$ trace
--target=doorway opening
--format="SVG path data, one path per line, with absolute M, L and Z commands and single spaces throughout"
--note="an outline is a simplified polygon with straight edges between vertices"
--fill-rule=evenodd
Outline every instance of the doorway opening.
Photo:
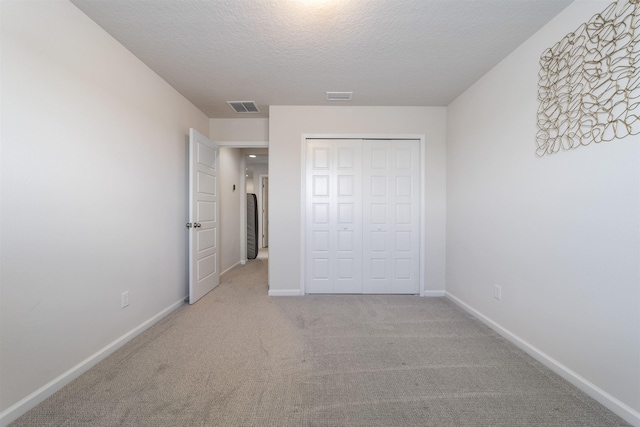
M 259 257 L 263 259 L 268 258 L 268 208 L 269 204 L 268 165 L 268 148 L 244 148 L 243 151 L 245 191 L 247 195 L 245 208 L 243 212 L 246 216 L 246 229 L 243 238 L 245 260 L 249 261 Z
M 262 210 L 263 196 L 261 192 L 255 193 L 259 186 L 255 181 L 260 175 L 268 175 L 268 149 L 266 145 L 257 147 L 249 145 L 242 146 L 220 143 L 220 177 L 219 181 L 220 193 L 220 235 L 219 245 L 222 255 L 222 262 L 219 275 L 227 280 L 231 277 L 243 277 L 246 273 L 254 280 L 260 280 L 258 271 L 267 271 L 268 257 L 268 252 L 262 249 L 262 239 L 257 239 L 258 229 L 261 237 L 264 229 L 268 229 L 261 217 L 257 218 L 254 227 L 255 244 L 253 257 L 248 257 L 248 249 L 247 240 L 248 234 L 247 223 L 248 193 L 254 193 L 254 213 Z M 250 268 L 246 268 L 249 260 L 253 261 Z M 268 276 L 264 282 L 268 290 Z

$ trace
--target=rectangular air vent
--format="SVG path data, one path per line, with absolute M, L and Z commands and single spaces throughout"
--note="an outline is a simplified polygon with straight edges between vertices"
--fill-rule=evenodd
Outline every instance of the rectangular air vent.
M 226 101 L 236 113 L 258 113 L 259 110 L 254 101 Z
M 327 100 L 332 101 L 351 101 L 353 92 L 327 92 Z

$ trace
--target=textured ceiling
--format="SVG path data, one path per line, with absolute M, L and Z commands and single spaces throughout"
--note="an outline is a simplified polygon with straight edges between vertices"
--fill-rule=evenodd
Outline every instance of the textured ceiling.
M 328 105 L 445 106 L 568 5 L 571 0 L 155 0 L 70 0 L 79 8 L 211 118 L 242 117 L 268 117 L 268 105 Z M 258 114 L 236 114 L 225 102 L 253 100 L 262 111 Z M 353 101 L 326 101 L 326 91 L 354 91 Z

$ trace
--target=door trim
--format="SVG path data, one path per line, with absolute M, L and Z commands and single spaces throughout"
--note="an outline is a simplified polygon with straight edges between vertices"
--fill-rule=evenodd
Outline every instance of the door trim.
M 371 140 L 379 139 L 390 140 L 419 140 L 420 160 L 420 183 L 421 189 L 419 234 L 420 238 L 419 246 L 420 250 L 419 295 L 426 296 L 425 290 L 426 276 L 426 190 L 426 141 L 425 134 L 329 134 L 305 133 L 301 135 L 301 142 L 302 146 L 301 153 L 301 203 L 300 228 L 301 234 L 300 248 L 301 248 L 299 261 L 301 266 L 300 277 L 301 288 L 300 289 L 300 295 L 306 295 L 306 220 L 307 216 L 306 207 L 307 202 L 306 191 L 307 183 L 306 177 L 307 173 L 306 166 L 306 148 L 308 139 L 348 139 Z

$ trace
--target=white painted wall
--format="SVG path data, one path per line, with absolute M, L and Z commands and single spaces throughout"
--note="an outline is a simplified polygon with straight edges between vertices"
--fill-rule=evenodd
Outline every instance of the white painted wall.
M 454 101 L 447 110 L 447 293 L 451 295 L 553 359 L 606 394 L 611 395 L 619 413 L 627 411 L 627 417 L 640 425 L 640 208 L 640 138 L 636 136 L 540 158 L 535 156 L 535 145 L 539 55 L 611 3 L 607 1 L 577 1 Z M 502 301 L 494 299 L 494 284 L 502 286 Z
M 101 351 L 167 309 L 180 305 L 186 294 L 187 206 L 186 139 L 190 126 L 207 134 L 209 119 L 68 1 L 1 1 L 2 77 L 1 239 L 0 372 L 0 423 L 6 423 L 60 385 L 59 377 Z M 130 291 L 130 307 L 120 309 L 121 292 Z M 30 395 L 46 385 L 42 393 Z
M 225 272 L 237 264 L 241 262 L 240 246 L 241 222 L 240 213 L 241 199 L 245 194 L 240 185 L 242 170 L 242 159 L 243 155 L 241 150 L 236 148 L 230 148 L 220 147 L 220 162 L 219 188 L 220 194 L 220 234 L 219 238 L 220 252 L 220 266 L 221 272 Z
M 231 119 L 214 118 L 210 119 L 210 138 L 215 141 L 230 143 L 240 142 L 239 146 L 245 146 L 268 145 L 268 133 L 269 119 L 263 118 L 252 118 L 244 116 L 243 118 Z
M 300 292 L 301 284 L 300 271 L 301 237 L 302 135 L 310 133 L 335 134 L 385 134 L 424 134 L 426 138 L 426 187 L 424 193 L 426 200 L 426 282 L 425 287 L 427 291 L 444 291 L 445 281 L 445 142 L 446 112 L 444 107 L 383 107 L 271 106 L 269 126 L 269 177 L 270 181 L 269 254 L 270 294 L 275 295 L 292 295 Z
M 268 175 L 268 171 L 269 169 L 268 165 L 264 164 L 266 165 L 254 165 L 254 173 L 253 177 L 254 187 L 254 191 L 256 194 L 261 193 L 261 188 L 260 175 Z

